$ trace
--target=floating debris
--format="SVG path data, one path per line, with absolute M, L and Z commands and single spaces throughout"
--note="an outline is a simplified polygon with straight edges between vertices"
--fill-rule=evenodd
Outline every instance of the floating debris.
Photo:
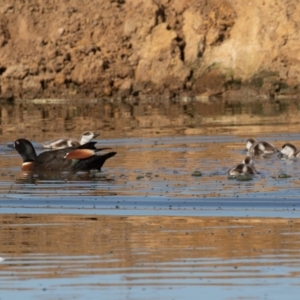
M 203 176 L 201 175 L 203 174 L 199 171 L 195 171 L 190 175 L 197 177 Z
M 291 178 L 292 176 L 285 173 L 280 173 L 278 176 L 278 178 L 282 179 Z

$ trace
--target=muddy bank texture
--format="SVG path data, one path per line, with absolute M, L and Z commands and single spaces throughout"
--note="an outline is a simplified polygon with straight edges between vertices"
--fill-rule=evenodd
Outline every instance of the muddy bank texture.
M 142 97 L 155 96 L 168 97 L 185 96 L 242 95 L 274 97 L 288 95 L 298 95 L 300 90 L 300 37 L 298 29 L 300 25 L 300 6 L 297 0 L 255 0 L 251 1 L 229 0 L 160 0 L 145 1 L 133 0 L 52 0 L 47 1 L 29 0 L 20 1 L 2 0 L 0 8 L 0 98 L 11 99 L 46 97 L 79 97 L 83 98 L 106 97 Z

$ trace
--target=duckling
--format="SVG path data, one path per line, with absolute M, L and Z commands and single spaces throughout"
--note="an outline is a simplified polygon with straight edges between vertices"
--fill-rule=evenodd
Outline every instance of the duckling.
M 234 176 L 241 175 L 250 175 L 259 174 L 256 170 L 254 166 L 254 163 L 251 157 L 250 156 L 246 156 L 242 163 L 237 165 L 229 170 L 228 173 L 228 175 Z
M 89 142 L 93 139 L 99 135 L 100 134 L 94 134 L 94 133 L 90 131 L 86 131 L 84 132 L 83 132 L 79 141 L 75 139 L 60 139 L 55 141 L 48 144 L 42 144 L 44 148 L 59 150 L 57 149 L 63 149 L 69 147 L 77 147 L 81 145 L 83 145 Z
M 281 154 L 285 155 L 290 159 L 295 158 L 299 158 L 300 156 L 300 151 L 298 150 L 297 150 L 296 146 L 290 143 L 287 143 L 283 145 L 281 150 Z
M 254 155 L 265 154 L 270 154 L 278 152 L 278 149 L 272 144 L 268 142 L 262 141 L 258 142 L 256 139 L 252 138 L 251 138 L 247 140 L 246 145 L 247 152 Z

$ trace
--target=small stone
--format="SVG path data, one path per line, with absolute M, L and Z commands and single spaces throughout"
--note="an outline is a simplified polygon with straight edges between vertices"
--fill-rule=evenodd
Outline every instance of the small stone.
M 141 175 L 140 175 L 135 178 L 138 180 L 143 179 L 145 177 Z
M 3 78 L 9 78 L 22 80 L 28 75 L 29 71 L 29 67 L 21 64 L 18 65 L 12 65 L 8 67 L 7 68 L 3 74 Z
M 64 28 L 60 28 L 57 30 L 57 34 L 60 36 L 64 34 L 65 30 Z

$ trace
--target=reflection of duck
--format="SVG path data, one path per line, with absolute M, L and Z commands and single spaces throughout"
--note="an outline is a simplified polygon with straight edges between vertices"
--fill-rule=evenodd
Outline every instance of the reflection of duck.
M 100 134 L 94 134 L 94 133 L 90 131 L 87 131 L 83 132 L 79 141 L 75 139 L 60 139 L 55 141 L 48 144 L 42 144 L 44 148 L 55 149 L 61 149 L 69 147 L 77 147 L 81 145 L 83 145 L 89 142 L 93 139 L 99 135 Z
M 60 171 L 64 170 L 77 171 L 85 171 L 95 169 L 100 170 L 107 159 L 117 154 L 115 152 L 111 152 L 101 155 L 97 154 L 97 152 L 108 148 L 96 148 L 95 146 L 96 142 L 90 142 L 75 148 L 67 148 L 56 150 L 43 152 L 37 156 L 36 152 L 31 142 L 25 139 L 19 139 L 14 142 L 14 147 L 23 158 L 22 171 Z
M 253 138 L 249 138 L 246 143 L 246 147 L 247 151 L 251 154 L 257 155 L 262 154 L 271 154 L 279 151 L 277 149 L 273 144 L 263 141 L 259 142 L 255 139 Z
M 281 154 L 288 156 L 288 158 L 295 158 L 295 157 L 299 158 L 300 156 L 300 151 L 298 150 L 297 149 L 295 145 L 288 143 L 287 143 L 283 145 L 281 150 Z
M 251 157 L 247 156 L 246 156 L 242 163 L 237 165 L 229 170 L 228 173 L 228 175 L 234 176 L 241 175 L 254 175 L 255 173 L 259 173 L 255 170 L 254 165 L 254 163 Z

